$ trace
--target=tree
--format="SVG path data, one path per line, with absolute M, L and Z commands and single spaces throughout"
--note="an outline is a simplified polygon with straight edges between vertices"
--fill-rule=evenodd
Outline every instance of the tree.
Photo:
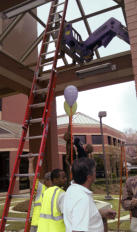
M 134 165 L 137 165 L 137 131 L 134 131 L 133 129 L 129 129 L 125 132 L 127 140 L 127 144 L 131 144 L 125 147 L 126 151 L 126 156 L 127 162 L 128 162 Z

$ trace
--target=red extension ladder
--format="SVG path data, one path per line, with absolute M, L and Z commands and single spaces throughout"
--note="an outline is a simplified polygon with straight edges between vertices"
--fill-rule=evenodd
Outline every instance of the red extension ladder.
M 56 83 L 57 69 L 57 63 L 59 52 L 63 31 L 66 13 L 68 2 L 68 0 L 54 0 L 51 5 L 49 13 L 48 19 L 43 38 L 43 40 L 35 72 L 29 99 L 28 100 L 26 111 L 24 119 L 22 133 L 16 158 L 12 174 L 10 180 L 9 188 L 7 194 L 4 208 L 0 226 L 0 232 L 3 232 L 5 229 L 5 225 L 8 220 L 19 221 L 25 221 L 25 227 L 24 232 L 28 231 L 30 220 L 30 214 L 32 202 L 34 196 L 34 192 L 36 180 L 39 176 L 46 144 L 51 110 L 52 100 L 53 100 Z M 29 202 L 27 215 L 26 219 L 24 218 L 14 218 L 8 217 L 9 209 L 11 201 L 10 200 L 18 196 L 13 194 L 15 183 L 17 177 L 25 177 L 28 176 L 34 176 L 32 189 Z M 36 156 L 38 157 L 36 166 L 35 173 L 29 174 L 19 174 L 19 168 L 21 159 L 32 157 Z M 41 139 L 40 147 L 38 154 L 29 154 L 23 155 L 23 150 L 26 139 Z M 34 123 L 41 123 L 41 127 L 42 133 L 41 135 L 27 137 L 27 133 L 30 125 Z M 36 108 L 43 108 L 42 117 L 38 118 L 32 119 L 32 110 Z M 48 48 L 52 43 L 56 45 L 54 51 L 48 51 Z M 45 73 L 49 66 L 51 66 L 51 71 L 49 77 Z M 49 59 L 45 60 L 47 56 L 52 53 L 54 58 L 53 60 Z M 43 87 L 39 87 L 43 85 L 42 82 L 47 84 Z

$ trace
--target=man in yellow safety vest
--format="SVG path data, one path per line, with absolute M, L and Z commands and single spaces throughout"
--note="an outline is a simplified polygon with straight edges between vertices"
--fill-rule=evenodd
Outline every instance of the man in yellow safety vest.
M 37 231 L 38 223 L 39 218 L 40 214 L 41 207 L 43 195 L 45 190 L 49 187 L 52 186 L 51 177 L 51 172 L 49 172 L 45 174 L 44 178 L 44 182 L 43 184 L 38 180 L 37 179 L 38 183 L 36 183 L 37 188 L 36 191 L 37 191 L 35 199 L 33 211 L 31 225 L 30 232 L 35 232 Z
M 49 188 L 44 192 L 42 204 L 39 221 L 38 222 L 38 228 L 37 232 L 46 232 L 44 231 L 51 232 L 65 232 L 65 227 L 63 219 L 63 206 L 65 191 L 61 188 L 65 186 L 67 179 L 66 180 L 66 175 L 64 171 L 60 169 L 54 169 L 51 173 L 51 180 L 53 184 L 53 186 Z

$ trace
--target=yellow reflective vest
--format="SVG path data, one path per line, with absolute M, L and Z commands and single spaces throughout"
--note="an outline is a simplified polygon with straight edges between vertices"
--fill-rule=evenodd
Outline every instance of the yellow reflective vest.
M 37 232 L 46 232 L 44 231 L 51 232 L 65 232 L 65 227 L 63 219 L 63 217 L 62 213 L 58 210 L 57 206 L 57 202 L 59 194 L 62 192 L 64 192 L 62 189 L 56 186 L 55 186 L 48 188 L 44 193 L 42 204 L 39 221 L 38 224 L 38 228 Z
M 31 226 L 38 226 L 38 219 L 39 221 L 41 207 L 43 195 L 44 195 L 44 191 L 46 190 L 46 186 L 42 184 L 39 182 L 38 185 L 37 192 L 34 204 L 33 213 L 32 217 Z

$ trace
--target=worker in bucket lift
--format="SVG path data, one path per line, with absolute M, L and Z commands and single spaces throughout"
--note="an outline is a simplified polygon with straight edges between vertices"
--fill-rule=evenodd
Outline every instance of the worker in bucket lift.
M 37 191 L 35 199 L 33 211 L 31 225 L 30 232 L 35 232 L 37 231 L 39 216 L 40 216 L 40 212 L 41 208 L 42 200 L 44 192 L 47 188 L 52 186 L 51 177 L 51 172 L 49 172 L 45 174 L 44 179 L 44 183 L 42 184 L 39 180 L 38 184 Z M 37 182 L 36 185 L 37 187 Z
M 53 186 L 47 189 L 44 193 L 42 204 L 39 221 L 38 222 L 38 228 L 37 232 L 46 232 L 44 231 L 51 232 L 65 232 L 65 227 L 63 219 L 63 207 L 65 191 L 61 188 L 65 186 L 67 180 L 66 175 L 64 171 L 60 169 L 54 169 L 51 173 L 51 181 L 52 179 Z

